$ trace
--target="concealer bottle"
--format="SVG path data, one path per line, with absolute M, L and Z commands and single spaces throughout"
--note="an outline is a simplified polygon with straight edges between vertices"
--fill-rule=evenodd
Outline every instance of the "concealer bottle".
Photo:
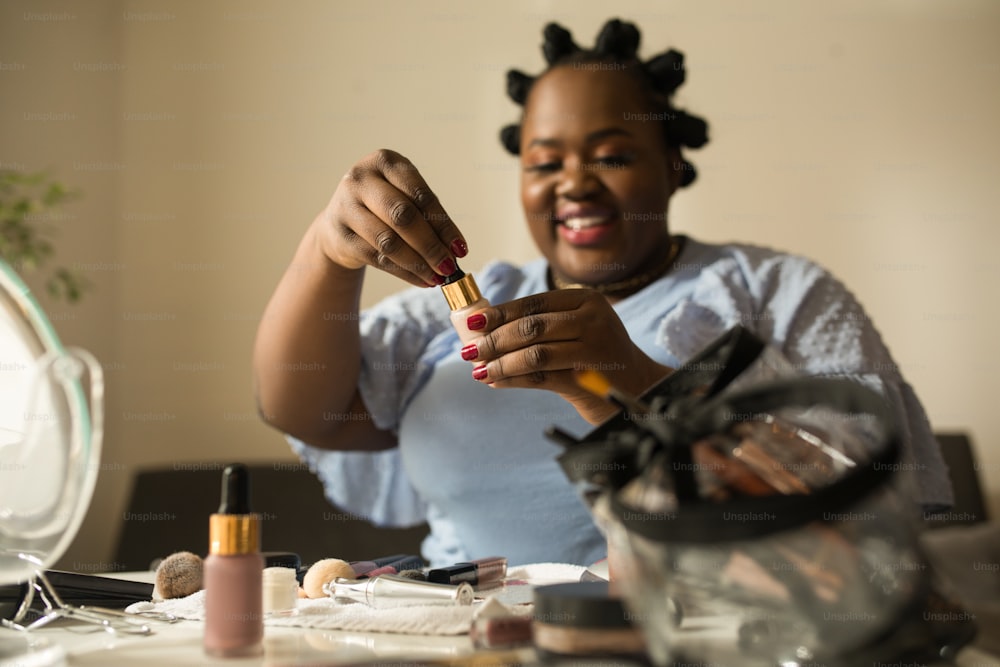
M 249 472 L 244 464 L 231 464 L 223 471 L 222 500 L 218 512 L 210 516 L 210 541 L 209 554 L 204 562 L 205 614 L 204 649 L 206 653 L 218 657 L 235 657 L 257 655 L 262 653 L 263 626 L 262 591 L 263 558 L 260 553 L 259 518 L 249 510 L 250 487 Z
M 472 274 L 466 274 L 460 269 L 456 267 L 456 271 L 446 278 L 441 288 L 451 310 L 450 319 L 463 344 L 468 343 L 484 335 L 479 331 L 470 330 L 467 325 L 467 318 L 476 311 L 490 306 L 489 301 L 482 296 Z

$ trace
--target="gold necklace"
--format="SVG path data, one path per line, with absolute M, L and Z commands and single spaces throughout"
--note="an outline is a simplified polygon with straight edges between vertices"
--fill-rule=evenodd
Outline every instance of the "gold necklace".
M 670 270 L 681 250 L 683 244 L 675 236 L 671 236 L 669 250 L 664 260 L 658 264 L 652 270 L 622 281 L 603 284 L 589 284 L 564 281 L 555 275 L 550 266 L 549 275 L 552 283 L 556 289 L 566 289 L 581 288 L 592 289 L 604 294 L 618 294 L 626 292 L 632 293 L 650 284 L 665 274 Z

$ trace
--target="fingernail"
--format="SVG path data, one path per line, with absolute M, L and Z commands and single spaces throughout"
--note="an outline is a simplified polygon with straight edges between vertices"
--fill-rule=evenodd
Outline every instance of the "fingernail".
M 484 315 L 480 313 L 467 317 L 467 328 L 473 331 L 483 329 L 486 325 L 486 319 Z
M 454 273 L 456 269 L 456 265 L 452 259 L 448 258 L 443 261 L 438 265 L 437 270 L 438 273 L 444 276 L 448 276 Z
M 467 245 L 465 241 L 461 239 L 455 239 L 451 244 L 451 248 L 453 253 L 458 257 L 465 257 L 468 253 L 468 249 Z
M 441 286 L 445 283 L 445 279 L 442 275 L 435 274 L 433 277 L 434 284 L 437 286 Z
M 466 346 L 461 349 L 461 356 L 463 360 L 470 361 L 474 359 L 478 356 L 478 349 L 475 344 L 471 344 Z
M 480 381 L 486 378 L 488 373 L 487 369 L 485 365 L 481 365 L 474 368 L 472 372 L 472 376 L 475 380 Z

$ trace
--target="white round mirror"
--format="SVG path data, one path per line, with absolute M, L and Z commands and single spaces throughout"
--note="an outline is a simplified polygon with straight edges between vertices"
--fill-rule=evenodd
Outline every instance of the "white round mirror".
M 100 367 L 88 352 L 63 348 L 48 320 L 26 286 L 7 264 L 0 261 L 0 585 L 32 581 L 59 559 L 73 539 L 87 510 L 99 469 L 103 406 L 103 381 Z M 6 656 L 0 643 L 0 662 Z

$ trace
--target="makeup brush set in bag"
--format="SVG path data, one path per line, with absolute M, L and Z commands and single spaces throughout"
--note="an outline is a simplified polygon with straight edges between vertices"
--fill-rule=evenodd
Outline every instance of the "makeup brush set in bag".
M 577 485 L 608 540 L 611 576 L 633 618 L 644 633 L 649 656 L 655 664 L 859 665 L 904 659 L 924 663 L 953 657 L 976 633 L 970 617 L 936 591 L 931 571 L 918 544 L 917 505 L 902 464 L 899 437 L 888 403 L 878 394 L 850 380 L 796 377 L 789 364 L 742 327 L 735 327 L 639 399 L 618 399 L 627 408 L 578 442 L 553 428 L 548 435 L 566 447 L 559 461 L 566 475 Z

